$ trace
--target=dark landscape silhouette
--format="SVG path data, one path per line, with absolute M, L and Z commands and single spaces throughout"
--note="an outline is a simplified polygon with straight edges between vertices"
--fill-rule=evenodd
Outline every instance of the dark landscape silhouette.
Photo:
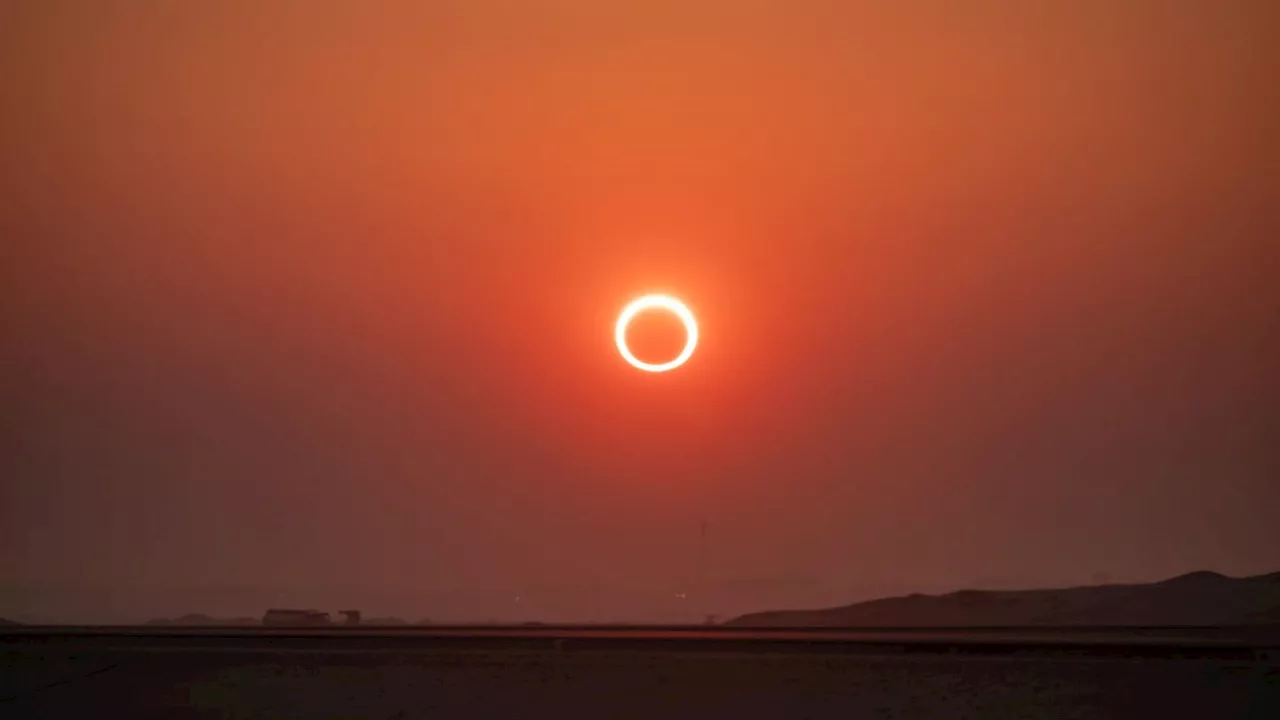
M 728 621 L 727 625 L 743 627 L 895 627 L 925 626 L 1144 626 L 1175 625 L 1198 626 L 1268 624 L 1280 623 L 1280 572 L 1236 579 L 1208 571 L 1198 571 L 1150 584 L 1114 584 L 1056 589 L 992 591 L 965 590 L 939 595 L 916 594 L 879 599 L 828 609 L 768 611 L 744 615 Z
M 162 617 L 149 620 L 145 625 L 152 626 L 207 627 L 220 627 L 224 626 L 235 627 L 264 625 L 262 619 L 253 617 L 219 618 L 199 613 L 189 613 L 174 618 Z M 424 618 L 415 623 L 393 616 L 375 617 L 361 619 L 357 624 L 364 626 L 383 627 L 417 625 L 431 625 L 431 620 Z M 0 624 L 18 625 L 20 623 L 0 619 Z M 327 620 L 324 624 L 331 624 Z
M 1197 571 L 1157 582 L 1141 584 L 1109 584 L 1033 590 L 962 590 L 938 595 L 916 594 L 875 599 L 832 608 L 763 611 L 745 614 L 719 624 L 732 627 L 944 627 L 1095 626 L 1227 626 L 1280 624 L 1280 572 L 1236 578 L 1209 571 Z M 149 626 L 226 627 L 263 626 L 262 617 L 221 618 L 199 613 L 188 613 L 173 617 L 161 617 L 146 621 Z M 415 622 L 392 616 L 373 616 L 358 620 L 356 625 L 382 627 L 434 624 L 428 617 Z M 24 623 L 0 618 L 0 626 L 17 626 Z M 545 625 L 540 621 L 527 621 L 523 625 Z
M 235 626 L 260 625 L 260 619 L 250 617 L 228 618 L 217 618 L 197 613 L 192 613 L 173 618 L 156 618 L 145 623 L 152 626 Z

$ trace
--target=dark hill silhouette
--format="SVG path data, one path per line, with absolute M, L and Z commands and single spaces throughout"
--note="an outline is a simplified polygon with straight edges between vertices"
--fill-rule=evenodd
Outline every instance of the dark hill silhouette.
M 22 624 L 20 623 L 2 618 L 0 618 L 0 626 L 17 626 Z
M 1280 623 L 1280 572 L 1236 579 L 1212 572 L 1200 571 L 1149 584 L 1107 585 L 1041 590 L 997 591 L 964 590 L 937 596 L 918 594 L 880 599 L 834 608 L 810 610 L 772 611 L 748 614 L 728 621 L 726 625 L 745 627 L 893 627 L 984 626 L 1151 626 L 1168 625 L 1209 626 Z
M 155 626 L 232 626 L 255 625 L 261 624 L 258 619 L 246 617 L 242 618 L 216 618 L 201 614 L 188 614 L 177 618 L 158 618 L 150 620 L 145 624 Z

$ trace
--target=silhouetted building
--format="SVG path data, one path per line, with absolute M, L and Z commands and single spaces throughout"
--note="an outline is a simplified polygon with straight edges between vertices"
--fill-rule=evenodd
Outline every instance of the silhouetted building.
M 361 621 L 361 611 L 357 610 L 342 610 L 338 613 L 344 616 L 344 625 L 359 625 Z
M 312 609 L 269 609 L 265 614 L 262 621 L 262 625 L 289 626 L 317 626 L 330 624 L 329 614 Z

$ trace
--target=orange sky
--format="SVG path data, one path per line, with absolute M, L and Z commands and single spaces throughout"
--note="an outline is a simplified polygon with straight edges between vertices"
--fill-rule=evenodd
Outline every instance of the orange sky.
M 546 615 L 582 613 L 572 589 L 588 573 L 616 590 L 615 612 L 649 617 L 678 611 L 631 599 L 687 579 L 700 516 L 716 526 L 716 570 L 727 607 L 837 602 L 872 593 L 957 586 L 986 578 L 1079 582 L 1098 572 L 1142 580 L 1195 568 L 1258 573 L 1277 567 L 1274 420 L 1276 165 L 1275 13 L 1267 2 L 884 3 L 880 9 L 835 2 L 565 2 L 181 3 L 9 2 L 0 11 L 5 301 L 12 315 L 11 456 L 2 502 L 6 602 L 44 586 L 313 588 L 352 582 L 398 613 L 507 615 L 513 587 L 547 587 Z M 628 369 L 612 350 L 612 320 L 625 301 L 644 291 L 675 292 L 695 309 L 704 332 L 697 356 L 681 371 L 657 377 Z

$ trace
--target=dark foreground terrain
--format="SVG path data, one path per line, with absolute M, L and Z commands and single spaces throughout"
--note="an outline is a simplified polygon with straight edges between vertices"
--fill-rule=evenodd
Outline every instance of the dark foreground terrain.
M 267 632 L 46 629 L 9 630 L 0 635 L 0 718 L 60 717 L 391 718 L 434 717 L 545 718 L 1027 718 L 1280 718 L 1280 670 L 1268 641 L 1207 633 L 1194 637 L 1176 632 L 1027 634 L 1010 631 L 934 634 L 915 632 L 812 635 L 684 630 L 594 630 L 550 628 L 536 631 L 333 632 Z

